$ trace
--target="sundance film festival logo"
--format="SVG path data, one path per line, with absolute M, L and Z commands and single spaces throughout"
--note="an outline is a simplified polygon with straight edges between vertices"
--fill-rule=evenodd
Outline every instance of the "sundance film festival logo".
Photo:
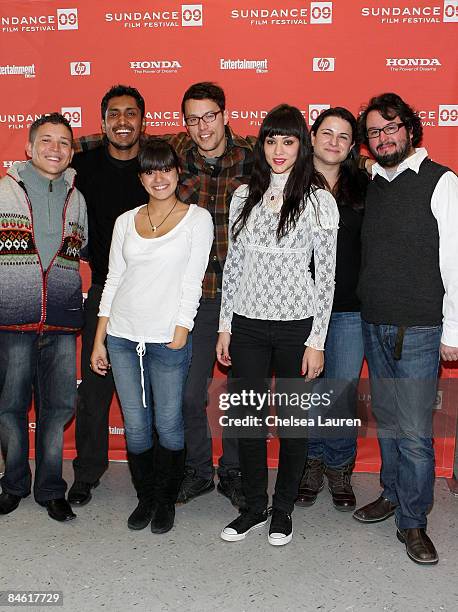
M 174 128 L 181 128 L 184 124 L 180 122 L 181 116 L 179 110 L 161 110 L 157 111 L 147 111 L 145 114 L 145 122 L 147 127 L 151 127 L 155 128 L 159 127 Z
M 220 70 L 252 70 L 258 73 L 268 73 L 268 60 L 266 59 L 259 60 L 239 59 L 222 59 L 221 57 L 219 64 Z
M 19 75 L 25 78 L 33 78 L 36 76 L 35 69 L 35 64 L 30 65 L 6 65 L 0 66 L 0 76 L 13 75 Z
M 453 22 L 458 22 L 458 0 L 444 0 L 443 3 L 432 4 L 424 6 L 417 4 L 412 5 L 380 6 L 362 7 L 361 12 L 363 17 L 374 18 L 382 24 L 419 24 L 430 23 Z
M 439 104 L 437 109 L 423 109 L 418 111 L 418 115 L 421 121 L 423 127 L 458 127 L 458 104 Z
M 325 58 L 313 58 L 313 71 L 324 71 L 322 72 L 331 71 L 335 71 L 335 58 L 331 57 Z
M 442 65 L 438 58 L 386 58 L 386 65 L 390 70 L 392 72 L 418 72 L 420 71 L 425 72 L 436 71 L 438 67 L 441 67 Z
M 91 73 L 91 62 L 81 61 L 76 62 L 70 62 L 70 74 L 73 76 L 89 76 Z
M 182 67 L 181 63 L 177 60 L 143 60 L 139 61 L 131 61 L 129 64 L 134 73 L 139 74 L 160 74 L 177 73 Z
M 28 129 L 33 122 L 37 119 L 41 117 L 41 114 L 21 113 L 9 113 L 1 114 L 0 112 L 0 128 L 5 127 L 11 130 L 19 130 Z
M 69 122 L 72 127 L 82 127 L 82 112 L 81 107 L 62 107 L 61 113 Z
M 137 10 L 122 12 L 113 12 L 105 13 L 105 21 L 108 23 L 117 24 L 122 27 L 131 29 L 150 28 L 194 27 L 203 25 L 203 11 L 202 4 L 184 4 L 174 9 L 145 11 Z
M 330 104 L 309 104 L 308 121 L 309 126 L 311 126 L 322 112 L 330 108 Z
M 64 8 L 62 9 L 56 9 L 56 14 L 45 14 L 23 15 L 19 16 L 15 15 L 7 15 L 0 18 L 1 31 L 5 33 L 30 32 L 44 32 L 60 30 L 78 30 L 78 8 Z
M 270 109 L 233 109 L 229 111 L 229 116 L 230 120 L 234 121 L 238 121 L 242 120 L 247 122 L 251 126 L 259 127 L 264 119 L 267 115 Z M 306 110 L 301 110 L 302 115 L 305 117 L 306 115 Z
M 231 19 L 246 21 L 252 26 L 285 25 L 332 24 L 333 2 L 310 2 L 310 6 L 297 6 L 289 8 L 281 7 L 269 9 L 265 8 L 251 8 L 233 9 L 231 12 Z

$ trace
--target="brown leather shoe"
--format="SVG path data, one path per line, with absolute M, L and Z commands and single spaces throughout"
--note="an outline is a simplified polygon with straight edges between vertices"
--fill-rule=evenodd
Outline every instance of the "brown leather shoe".
M 358 509 L 353 514 L 353 518 L 364 523 L 373 523 L 382 521 L 388 518 L 394 514 L 397 505 L 382 496 L 381 496 L 376 500 Z
M 405 544 L 407 555 L 415 562 L 421 564 L 426 564 L 430 565 L 437 564 L 439 559 L 437 552 L 432 542 L 426 533 L 425 528 L 411 528 L 407 529 L 397 529 L 397 537 L 399 541 Z
M 312 458 L 307 460 L 305 467 L 303 476 L 299 485 L 298 496 L 295 502 L 295 505 L 303 507 L 308 507 L 314 504 L 317 498 L 318 493 L 324 488 L 324 474 L 325 466 L 321 459 L 316 459 Z
M 326 473 L 328 481 L 329 490 L 331 494 L 334 507 L 340 511 L 354 511 L 356 504 L 356 499 L 351 484 L 351 476 L 353 468 L 353 463 L 339 469 L 333 469 L 326 466 Z

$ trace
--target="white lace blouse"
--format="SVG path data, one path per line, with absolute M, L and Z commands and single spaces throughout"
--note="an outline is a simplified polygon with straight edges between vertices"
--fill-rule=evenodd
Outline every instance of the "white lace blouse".
M 310 196 L 295 228 L 277 242 L 276 235 L 282 198 L 275 210 L 270 204 L 270 194 L 282 193 L 289 175 L 272 175 L 271 184 L 262 201 L 252 211 L 246 225 L 234 241 L 232 237 L 232 226 L 242 208 L 248 193 L 247 185 L 241 186 L 233 193 L 229 216 L 229 246 L 224 270 L 219 331 L 230 332 L 233 313 L 254 319 L 271 320 L 297 320 L 313 317 L 312 330 L 305 344 L 316 349 L 323 350 L 333 302 L 336 248 L 339 214 L 335 200 L 329 192 L 319 189 Z M 314 253 L 315 271 L 314 282 L 308 266 Z

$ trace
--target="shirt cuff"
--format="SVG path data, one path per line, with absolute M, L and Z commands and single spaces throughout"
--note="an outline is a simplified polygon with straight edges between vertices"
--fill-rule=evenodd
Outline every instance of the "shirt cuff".
M 448 324 L 444 321 L 442 334 L 441 343 L 453 347 L 458 347 L 458 328 L 452 324 Z

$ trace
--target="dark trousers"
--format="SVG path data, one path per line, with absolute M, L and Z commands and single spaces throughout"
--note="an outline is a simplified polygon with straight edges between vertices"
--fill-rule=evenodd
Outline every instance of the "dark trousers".
M 29 447 L 28 415 L 33 389 L 36 415 L 35 444 L 35 470 L 34 493 L 36 501 L 41 502 L 64 497 L 67 486 L 62 477 L 63 434 L 65 425 L 73 416 L 76 400 L 76 343 L 74 334 L 41 334 L 14 332 L 1 332 L 0 337 L 0 440 L 6 451 L 5 473 L 1 481 L 2 491 L 25 498 L 31 491 L 31 472 L 28 459 Z
M 230 348 L 233 369 L 232 373 L 237 385 L 243 385 L 244 389 L 259 391 L 258 386 L 260 380 L 268 378 L 273 370 L 278 379 L 293 378 L 300 378 L 302 359 L 305 348 L 304 343 L 311 331 L 312 319 L 293 321 L 271 321 L 250 319 L 234 314 L 232 325 L 232 334 Z M 239 450 L 243 489 L 249 510 L 258 513 L 262 512 L 268 507 L 268 489 L 267 446 L 265 434 L 258 437 L 239 439 Z M 277 477 L 272 505 L 276 509 L 282 510 L 290 514 L 294 507 L 294 503 L 306 460 L 307 442 L 305 437 L 287 438 L 280 435 L 280 447 Z
M 193 348 L 191 364 L 186 384 L 183 405 L 183 413 L 185 429 L 186 457 L 186 465 L 195 469 L 198 476 L 205 478 L 211 478 L 213 474 L 212 443 L 206 414 L 208 382 L 212 375 L 216 359 L 216 347 L 221 301 L 221 295 L 214 299 L 202 299 L 195 320 L 192 335 Z M 219 476 L 225 476 L 229 469 L 239 469 L 238 446 L 236 439 L 225 438 L 223 433 L 223 454 L 220 458 L 218 472 Z
M 98 375 L 91 371 L 89 366 L 98 319 L 99 305 L 103 289 L 102 285 L 91 285 L 84 306 L 84 326 L 82 332 L 82 346 L 81 363 L 82 381 L 78 390 L 78 398 L 76 416 L 76 445 L 77 455 L 73 462 L 75 479 L 91 483 L 99 479 L 108 467 L 108 442 L 109 410 L 114 392 L 114 383 L 111 371 L 104 377 Z

